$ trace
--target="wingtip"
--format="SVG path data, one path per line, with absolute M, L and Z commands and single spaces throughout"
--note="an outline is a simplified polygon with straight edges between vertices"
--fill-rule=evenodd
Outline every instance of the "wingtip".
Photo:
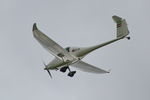
M 35 22 L 33 25 L 33 27 L 32 31 L 37 30 L 39 29 L 37 27 Z

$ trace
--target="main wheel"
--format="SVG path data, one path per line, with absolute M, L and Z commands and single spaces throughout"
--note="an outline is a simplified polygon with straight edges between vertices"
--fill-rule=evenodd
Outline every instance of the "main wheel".
M 77 71 L 72 71 L 68 73 L 68 76 L 73 77 L 76 72 Z
M 68 66 L 64 67 L 63 67 L 59 70 L 64 73 L 64 71 L 65 73 L 68 68 Z

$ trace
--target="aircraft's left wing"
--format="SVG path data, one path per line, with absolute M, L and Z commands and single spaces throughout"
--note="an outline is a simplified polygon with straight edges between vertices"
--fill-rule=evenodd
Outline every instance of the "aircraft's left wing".
M 70 65 L 72 66 L 79 69 L 80 70 L 86 72 L 94 73 L 99 74 L 109 73 L 109 71 L 105 71 L 105 70 L 99 68 L 89 64 L 82 61 L 77 61 L 79 62 L 72 64 L 74 65 Z
M 62 60 L 63 57 L 63 60 L 67 61 L 68 60 L 72 61 L 72 60 L 75 58 L 71 55 L 63 48 L 58 44 L 43 33 L 36 27 L 36 22 L 33 26 L 33 34 L 36 39 L 45 49 L 56 57 Z

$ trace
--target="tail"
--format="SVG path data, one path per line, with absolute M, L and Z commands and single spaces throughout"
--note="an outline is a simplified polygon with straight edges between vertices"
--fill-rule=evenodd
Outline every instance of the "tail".
M 126 37 L 129 33 L 129 30 L 128 29 L 126 20 L 114 15 L 115 16 L 112 16 L 113 19 L 117 25 L 116 24 L 117 30 L 117 38 L 122 38 Z

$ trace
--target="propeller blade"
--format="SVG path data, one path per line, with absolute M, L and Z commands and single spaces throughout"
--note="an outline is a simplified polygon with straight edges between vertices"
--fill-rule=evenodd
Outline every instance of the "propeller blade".
M 44 61 L 42 61 L 46 69 L 46 67 L 47 67 Z
M 51 78 L 52 78 L 52 76 L 49 70 L 47 69 L 46 69 L 47 67 L 45 63 L 44 62 L 43 60 L 44 67 L 45 65 L 45 70 L 47 70 L 48 73 Z
M 47 70 L 48 73 L 51 78 L 52 78 L 52 76 L 49 70 Z

